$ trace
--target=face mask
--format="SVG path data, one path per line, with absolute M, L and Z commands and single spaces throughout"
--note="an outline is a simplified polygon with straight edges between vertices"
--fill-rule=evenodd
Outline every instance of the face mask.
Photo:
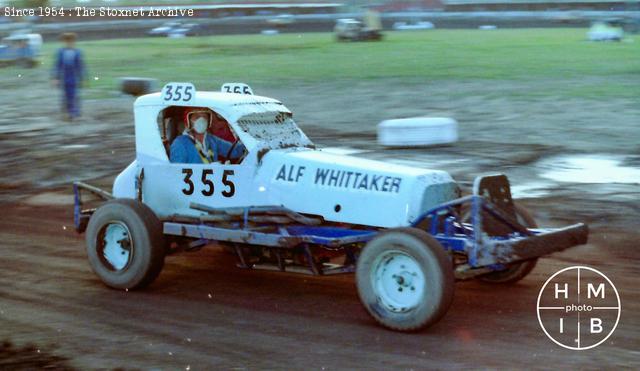
M 202 118 L 195 119 L 197 120 L 193 123 L 193 128 L 196 132 L 200 134 L 204 134 L 206 132 L 208 125 L 208 121 L 204 118 L 200 117 Z

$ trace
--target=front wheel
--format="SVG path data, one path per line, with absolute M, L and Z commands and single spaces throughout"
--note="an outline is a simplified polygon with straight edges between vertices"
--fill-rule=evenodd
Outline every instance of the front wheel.
M 435 323 L 444 316 L 452 301 L 454 290 L 454 278 L 451 261 L 440 244 L 426 232 L 413 228 L 398 228 L 383 233 L 369 242 L 365 247 L 357 261 L 356 276 L 357 289 L 362 303 L 371 316 L 385 327 L 399 331 L 418 331 Z
M 87 227 L 86 238 L 88 260 L 93 270 L 107 286 L 118 289 L 138 289 L 146 286 L 155 280 L 162 269 L 166 252 L 165 248 L 162 225 L 152 210 L 142 203 L 132 199 L 116 199 L 106 203 L 97 209 L 90 219 Z

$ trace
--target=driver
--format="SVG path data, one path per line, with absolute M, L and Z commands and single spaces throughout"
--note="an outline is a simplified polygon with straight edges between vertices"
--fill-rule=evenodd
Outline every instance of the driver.
M 246 152 L 244 147 L 240 142 L 232 143 L 227 141 L 209 133 L 208 130 L 211 124 L 213 116 L 213 112 L 206 108 L 190 108 L 185 111 L 184 115 L 185 125 L 185 129 L 182 135 L 178 136 L 171 145 L 170 154 L 170 161 L 174 163 L 180 163 L 207 164 L 220 161 L 218 160 L 222 157 L 229 160 L 238 160 Z

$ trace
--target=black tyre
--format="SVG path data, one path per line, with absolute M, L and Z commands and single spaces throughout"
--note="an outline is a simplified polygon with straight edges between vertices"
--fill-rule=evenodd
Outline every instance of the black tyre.
M 117 289 L 137 289 L 145 287 L 154 281 L 162 269 L 166 252 L 165 247 L 162 224 L 151 209 L 142 203 L 132 199 L 118 199 L 107 202 L 97 209 L 90 219 L 87 228 L 86 235 L 87 251 L 89 262 L 93 270 L 107 286 Z
M 447 311 L 453 299 L 454 287 L 454 277 L 451 261 L 441 245 L 427 233 L 415 228 L 398 228 L 384 232 L 367 244 L 358 258 L 356 270 L 356 283 L 361 302 L 372 317 L 385 327 L 399 331 L 416 331 L 421 330 L 437 322 Z
M 120 88 L 121 92 L 127 94 L 135 96 L 139 96 L 153 92 L 156 89 L 157 81 L 158 80 L 146 78 L 126 77 L 120 79 Z
M 533 259 L 508 265 L 505 270 L 493 272 L 479 277 L 477 278 L 484 282 L 490 283 L 509 284 L 517 282 L 526 277 L 535 267 L 537 263 L 537 259 Z M 537 224 L 529 212 L 523 207 L 514 203 L 515 212 L 519 223 L 528 228 L 537 228 Z

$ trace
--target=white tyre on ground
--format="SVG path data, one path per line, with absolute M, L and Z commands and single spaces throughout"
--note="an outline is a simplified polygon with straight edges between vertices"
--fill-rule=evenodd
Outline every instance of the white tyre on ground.
M 356 280 L 358 292 L 363 305 L 372 317 L 385 327 L 399 331 L 418 331 L 435 323 L 444 316 L 452 301 L 454 290 L 454 278 L 451 260 L 441 245 L 427 233 L 415 228 L 397 228 L 382 233 L 367 244 L 358 258 L 356 273 Z
M 385 120 L 378 125 L 378 142 L 382 145 L 392 147 L 406 147 L 417 146 L 440 145 L 456 142 L 458 138 L 457 122 L 450 118 L 426 117 L 417 117 L 412 118 Z
M 142 203 L 132 199 L 114 199 L 99 207 L 89 220 L 86 232 L 87 255 L 92 269 L 107 286 L 117 289 L 137 289 L 145 287 L 154 281 L 162 269 L 166 252 L 165 247 L 162 225 L 152 210 Z

